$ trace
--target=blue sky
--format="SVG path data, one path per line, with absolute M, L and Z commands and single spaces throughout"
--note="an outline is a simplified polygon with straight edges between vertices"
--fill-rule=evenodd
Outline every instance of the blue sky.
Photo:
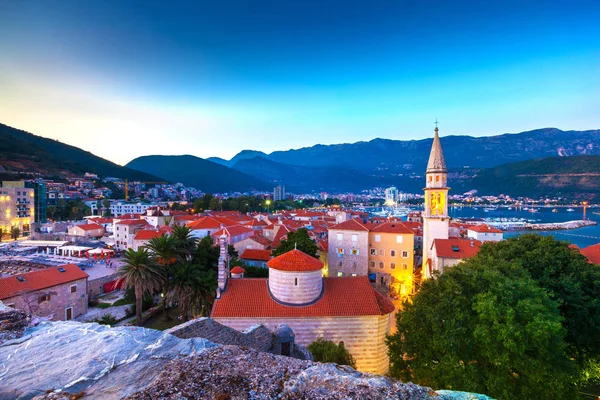
M 0 122 L 72 144 L 122 164 L 145 154 L 188 154 L 229 158 L 244 149 L 270 151 L 324 144 L 361 141 L 381 137 L 396 139 L 418 139 L 431 136 L 435 118 L 440 119 L 440 134 L 488 135 L 547 127 L 582 130 L 600 128 L 600 1 L 424 1 L 388 0 L 360 1 L 194 1 L 190 2 L 7 0 L 0 2 Z

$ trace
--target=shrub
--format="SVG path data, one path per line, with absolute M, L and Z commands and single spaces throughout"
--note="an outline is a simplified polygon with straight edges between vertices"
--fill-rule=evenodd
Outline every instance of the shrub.
M 320 338 L 308 346 L 308 350 L 313 354 L 315 361 L 327 363 L 335 363 L 341 365 L 347 365 L 355 368 L 355 361 L 353 357 L 345 347 L 343 342 L 339 342 L 338 346 L 334 342 Z

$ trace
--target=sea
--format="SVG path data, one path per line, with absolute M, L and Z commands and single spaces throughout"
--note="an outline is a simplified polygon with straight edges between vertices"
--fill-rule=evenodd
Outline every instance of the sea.
M 557 212 L 552 212 L 553 208 L 547 207 L 538 207 L 539 212 L 535 213 L 519 209 L 508 210 L 507 208 L 500 207 L 496 210 L 484 211 L 483 207 L 478 208 L 468 207 L 450 207 L 449 212 L 450 216 L 454 218 L 474 218 L 478 219 L 501 218 L 509 218 L 526 219 L 531 222 L 544 223 L 565 222 L 569 221 L 587 219 L 595 221 L 600 224 L 600 208 L 592 208 L 588 207 L 584 212 L 584 207 L 573 207 L 574 212 L 568 212 L 566 207 L 556 207 Z M 600 243 L 600 225 L 595 225 L 569 230 L 547 231 L 532 231 L 541 235 L 553 235 L 556 239 L 569 242 L 574 244 L 581 248 Z M 516 236 L 526 233 L 531 233 L 531 231 L 508 231 L 503 234 L 505 238 Z

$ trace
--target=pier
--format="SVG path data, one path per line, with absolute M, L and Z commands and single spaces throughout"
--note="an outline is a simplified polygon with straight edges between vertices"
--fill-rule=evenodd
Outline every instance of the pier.
M 583 227 L 597 225 L 597 221 L 587 220 L 574 220 L 574 221 L 547 223 L 514 222 L 501 222 L 487 223 L 490 225 L 505 231 L 518 231 L 522 230 L 533 231 L 542 231 L 565 230 L 577 229 Z

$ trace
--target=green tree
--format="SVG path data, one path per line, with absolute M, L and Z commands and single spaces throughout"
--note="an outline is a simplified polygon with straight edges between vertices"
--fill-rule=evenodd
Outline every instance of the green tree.
M 299 228 L 296 232 L 292 232 L 288 233 L 286 240 L 281 241 L 280 245 L 275 249 L 272 252 L 273 257 L 278 256 L 294 249 L 300 250 L 307 254 L 313 256 L 311 257 L 319 258 L 317 254 L 318 252 L 318 247 L 314 241 L 308 236 L 308 231 L 304 228 Z
M 142 308 L 142 302 L 145 294 L 151 294 L 162 287 L 165 280 L 163 267 L 155 263 L 150 256 L 147 250 L 143 249 L 136 251 L 129 249 L 125 253 L 124 258 L 124 262 L 118 270 L 119 278 L 124 284 L 126 288 L 134 287 L 136 301 L 135 305 L 136 319 L 137 326 L 141 324 Z
M 315 360 L 316 361 L 326 363 L 335 363 L 341 365 L 347 365 L 355 368 L 355 361 L 352 355 L 345 347 L 343 342 L 341 342 L 337 345 L 333 342 L 319 337 L 317 340 L 309 345 L 308 349 L 312 354 Z
M 177 303 L 180 311 L 186 320 L 198 316 L 208 316 L 211 305 L 215 295 L 217 285 L 216 272 L 213 270 L 208 270 L 199 265 L 195 265 L 185 261 L 179 262 L 174 266 L 174 271 L 173 278 L 170 283 L 169 300 Z
M 102 205 L 104 213 L 104 217 L 110 217 L 111 215 L 110 204 L 111 204 L 109 199 L 106 199 L 102 200 Z
M 439 277 L 425 281 L 411 302 L 404 302 L 402 312 L 397 315 L 397 332 L 388 338 L 392 376 L 432 387 L 483 393 L 498 399 L 565 399 L 574 397 L 573 373 L 575 368 L 566 353 L 565 331 L 557 305 L 521 266 L 487 257 L 475 257 L 452 268 Z
M 21 233 L 21 232 L 18 226 L 14 226 L 11 228 L 11 232 L 10 234 L 12 239 L 17 240 L 19 237 Z
M 506 260 L 527 270 L 538 286 L 547 291 L 551 299 L 557 302 L 560 313 L 564 319 L 563 325 L 567 331 L 566 340 L 569 346 L 568 355 L 576 360 L 580 369 L 580 379 L 584 382 L 588 380 L 600 382 L 600 334 L 600 269 L 596 266 L 588 263 L 586 258 L 580 254 L 578 250 L 570 248 L 567 242 L 557 240 L 552 237 L 533 234 L 527 234 L 491 245 L 483 246 L 477 259 Z
M 194 263 L 204 266 L 206 269 L 210 269 L 217 270 L 219 255 L 220 257 L 220 251 L 218 246 L 214 246 L 211 236 L 207 236 L 199 241 L 196 249 L 194 253 Z
M 47 211 L 47 216 L 52 220 L 54 220 L 58 210 L 57 211 L 57 207 L 53 205 L 49 205 L 47 208 L 46 213 Z
M 221 203 L 219 199 L 215 197 L 213 197 L 210 201 L 209 205 L 209 209 L 213 211 L 217 211 L 222 209 Z
M 176 246 L 177 252 L 180 258 L 185 259 L 189 259 L 193 255 L 195 250 L 197 246 L 198 240 L 192 234 L 192 232 L 189 227 L 184 225 L 182 226 L 174 226 L 173 229 L 172 235 L 175 239 Z

